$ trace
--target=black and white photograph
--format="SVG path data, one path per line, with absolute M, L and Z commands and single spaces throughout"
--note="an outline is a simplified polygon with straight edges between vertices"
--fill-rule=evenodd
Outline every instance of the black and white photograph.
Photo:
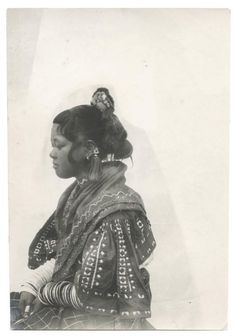
M 9 302 L 9 327 L 13 330 L 226 330 L 228 321 L 228 264 L 229 148 L 230 12 L 228 8 L 168 8 L 9 8 L 7 12 L 7 93 L 8 145 L 9 252 L 10 285 Z

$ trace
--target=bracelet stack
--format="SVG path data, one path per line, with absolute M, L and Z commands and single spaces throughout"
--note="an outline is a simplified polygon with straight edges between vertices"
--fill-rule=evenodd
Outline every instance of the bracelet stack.
M 67 307 L 73 306 L 76 310 L 82 307 L 82 304 L 77 295 L 75 287 L 71 282 L 65 281 L 61 281 L 56 283 L 54 282 L 50 282 L 48 283 L 39 290 L 38 295 L 39 300 L 45 305 L 50 305 L 54 306 Z

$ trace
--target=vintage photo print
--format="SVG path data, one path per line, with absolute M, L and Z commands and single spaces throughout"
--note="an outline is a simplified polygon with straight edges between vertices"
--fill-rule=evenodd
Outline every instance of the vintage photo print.
M 224 330 L 227 326 L 228 176 L 229 85 L 229 35 L 230 11 L 225 9 L 29 9 L 8 9 L 7 16 L 8 151 L 9 155 L 10 303 L 9 325 L 15 330 L 121 330 L 214 330 Z

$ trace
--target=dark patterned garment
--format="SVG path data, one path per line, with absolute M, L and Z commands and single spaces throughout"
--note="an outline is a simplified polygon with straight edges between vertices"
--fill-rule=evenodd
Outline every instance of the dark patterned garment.
M 137 194 L 129 188 L 120 183 L 104 188 L 104 182 L 101 188 L 96 188 L 92 200 L 83 207 L 81 204 L 88 193 L 94 192 L 89 185 L 80 190 L 77 185 L 73 185 L 63 196 L 56 211 L 38 234 L 32 244 L 30 250 L 29 266 L 34 268 L 52 257 L 56 258 L 56 264 L 52 281 L 41 288 L 39 296 L 46 306 L 37 313 L 23 320 L 19 320 L 16 303 L 12 303 L 12 319 L 18 322 L 12 324 L 12 328 L 17 329 L 150 329 L 151 325 L 145 320 L 151 316 L 151 293 L 149 285 L 149 274 L 143 266 L 152 253 L 156 245 L 142 202 Z M 78 204 L 78 200 L 83 195 L 83 200 Z M 115 176 L 114 181 L 117 182 L 117 170 Z M 17 300 L 16 293 L 13 300 Z
M 145 318 L 127 319 L 122 319 L 118 316 L 114 316 L 110 317 L 92 314 L 86 314 L 82 311 L 76 310 L 69 308 L 47 307 L 44 308 L 27 319 L 20 319 L 19 308 L 18 310 L 19 298 L 19 293 L 12 292 L 11 295 L 11 309 L 13 321 L 18 315 L 18 322 L 12 325 L 13 329 L 18 330 L 74 330 L 90 330 L 94 329 L 98 330 L 102 330 L 106 329 L 111 330 L 126 330 L 130 329 L 143 330 L 154 329 L 150 323 Z

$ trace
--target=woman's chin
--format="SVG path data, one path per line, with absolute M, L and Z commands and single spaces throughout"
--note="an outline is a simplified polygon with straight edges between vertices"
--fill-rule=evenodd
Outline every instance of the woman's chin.
M 61 170 L 55 169 L 55 171 L 56 175 L 60 178 L 65 179 L 73 177 L 74 176 L 72 176 L 68 174 L 64 174 L 66 173 L 59 171 Z

